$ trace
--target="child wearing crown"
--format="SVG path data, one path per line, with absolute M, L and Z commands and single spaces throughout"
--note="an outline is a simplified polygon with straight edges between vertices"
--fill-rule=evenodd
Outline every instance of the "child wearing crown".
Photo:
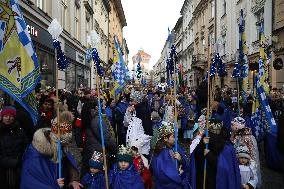
M 84 186 L 85 189 L 104 189 L 106 188 L 105 177 L 103 170 L 103 157 L 101 152 L 99 152 L 95 151 L 92 157 L 89 161 L 89 165 L 90 169 L 88 173 L 87 173 L 82 177 L 81 182 Z
M 174 151 L 175 138 L 174 137 L 174 130 L 172 125 L 163 122 L 164 126 L 159 129 L 159 134 L 158 141 L 155 147 L 154 151 L 154 155 L 152 159 L 151 166 L 155 182 L 155 189 L 186 189 L 190 188 L 188 178 L 189 162 L 184 152 L 184 150 L 177 146 L 177 152 Z M 175 161 L 178 161 L 178 165 L 179 169 L 177 169 Z
M 111 189 L 144 189 L 144 185 L 142 179 L 138 173 L 133 163 L 133 159 L 131 149 L 122 145 L 121 147 L 120 145 L 119 151 L 117 155 L 117 164 L 115 164 L 113 170 L 110 171 L 109 178 L 109 184 Z

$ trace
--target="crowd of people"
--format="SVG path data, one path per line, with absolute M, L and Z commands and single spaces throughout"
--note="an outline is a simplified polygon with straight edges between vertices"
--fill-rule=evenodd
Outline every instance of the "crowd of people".
M 251 189 L 260 188 L 262 184 L 259 153 L 261 140 L 256 139 L 251 121 L 254 96 L 248 96 L 246 104 L 238 99 L 236 90 L 228 87 L 215 86 L 213 99 L 210 105 L 210 118 L 207 123 L 207 100 L 208 94 L 206 82 L 202 82 L 196 90 L 184 90 L 178 93 L 175 99 L 171 92 L 161 92 L 158 87 L 150 88 L 136 88 L 126 87 L 120 95 L 112 98 L 108 90 L 91 90 L 82 88 L 73 91 L 59 90 L 59 104 L 57 104 L 56 92 L 54 88 L 36 89 L 36 98 L 39 104 L 37 121 L 35 125 L 28 112 L 17 103 L 7 103 L 1 97 L 0 104 L 0 176 L 1 188 L 10 189 L 53 189 L 68 188 L 105 189 L 107 184 L 112 189 L 202 189 L 204 184 L 207 189 Z M 271 108 L 278 126 L 277 149 L 282 155 L 282 161 L 280 165 L 284 166 L 283 158 L 284 150 L 283 113 L 284 101 L 282 90 L 271 89 L 269 99 Z M 106 151 L 106 157 L 103 156 L 103 147 Z M 283 175 L 283 168 L 278 167 Z M 104 175 L 107 169 L 108 176 Z M 57 143 L 61 144 L 60 150 Z M 102 139 L 101 127 L 103 131 Z

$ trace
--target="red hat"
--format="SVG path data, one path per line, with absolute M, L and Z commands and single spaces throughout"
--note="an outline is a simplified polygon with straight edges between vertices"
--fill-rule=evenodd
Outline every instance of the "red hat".
M 16 109 L 14 107 L 10 106 L 7 106 L 3 108 L 1 112 L 1 117 L 5 116 L 6 115 L 10 115 L 15 117 L 16 115 Z

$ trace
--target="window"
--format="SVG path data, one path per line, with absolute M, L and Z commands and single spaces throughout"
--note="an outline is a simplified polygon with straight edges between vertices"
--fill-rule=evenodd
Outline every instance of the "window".
M 61 0 L 61 24 L 63 27 L 63 28 L 67 30 L 68 24 L 68 5 L 67 7 L 68 0 Z
M 215 0 L 212 0 L 211 3 L 211 18 L 214 18 L 215 16 Z
M 223 15 L 227 14 L 226 13 L 226 0 L 223 0 Z
M 80 37 L 80 8 L 76 6 L 75 7 L 75 21 L 74 19 L 75 23 L 75 37 L 78 41 Z
M 210 32 L 209 35 L 209 40 L 211 47 L 214 43 L 214 32 Z
M 36 5 L 39 9 L 44 10 L 45 6 L 44 8 L 44 0 L 36 0 Z
M 205 15 L 203 11 L 202 13 L 202 26 L 206 25 L 205 24 Z
M 256 14 L 257 20 L 256 26 L 257 34 L 257 40 L 261 40 L 261 29 L 264 25 L 264 11 L 263 9 L 261 10 Z

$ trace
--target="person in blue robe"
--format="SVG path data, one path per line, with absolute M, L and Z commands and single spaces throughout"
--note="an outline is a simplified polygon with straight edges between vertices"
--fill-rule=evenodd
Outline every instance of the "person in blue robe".
M 34 134 L 33 141 L 27 148 L 23 158 L 23 166 L 21 176 L 21 180 L 20 189 L 34 189 L 36 188 L 41 189 L 60 189 L 58 178 L 58 163 L 56 163 L 57 157 L 57 145 L 55 142 L 51 142 L 50 129 L 44 128 L 45 129 L 40 129 Z M 77 166 L 76 161 L 72 155 L 63 149 L 62 158 L 62 178 L 64 178 L 64 184 L 63 188 L 67 188 L 71 186 L 75 189 L 79 189 L 83 186 L 79 182 L 79 170 Z
M 189 176 L 189 163 L 188 159 L 185 154 L 184 150 L 178 146 L 177 148 L 177 152 L 173 152 L 175 141 L 174 136 L 174 132 L 171 126 L 164 126 L 160 130 L 159 139 L 155 147 L 154 153 L 151 164 L 151 169 L 153 173 L 155 186 L 156 189 L 188 189 L 190 188 L 188 176 Z
M 106 188 L 105 175 L 103 169 L 103 157 L 101 152 L 99 152 L 95 151 L 92 157 L 89 161 L 89 165 L 90 169 L 88 173 L 87 173 L 82 177 L 81 182 L 83 185 L 85 189 L 104 189 Z
M 203 141 L 196 147 L 195 151 L 191 154 L 190 169 L 189 173 L 190 181 L 192 189 L 203 189 L 204 167 L 204 162 L 206 157 L 207 162 L 206 167 L 206 189 L 242 189 L 240 172 L 236 155 L 235 150 L 233 146 L 229 141 L 229 132 L 220 122 L 215 120 L 209 124 L 209 135 L 210 139 L 203 137 Z M 206 142 L 208 145 L 208 150 L 205 150 Z
M 115 102 L 111 97 L 108 102 L 106 104 L 105 113 L 111 125 L 116 132 L 115 120 L 115 116 L 114 114 L 115 108 Z
M 119 152 L 117 155 L 117 161 L 118 161 L 113 167 L 109 174 L 109 185 L 111 189 L 144 189 L 144 184 L 141 177 L 138 172 L 133 163 L 133 159 L 130 148 L 122 146 L 119 148 Z

